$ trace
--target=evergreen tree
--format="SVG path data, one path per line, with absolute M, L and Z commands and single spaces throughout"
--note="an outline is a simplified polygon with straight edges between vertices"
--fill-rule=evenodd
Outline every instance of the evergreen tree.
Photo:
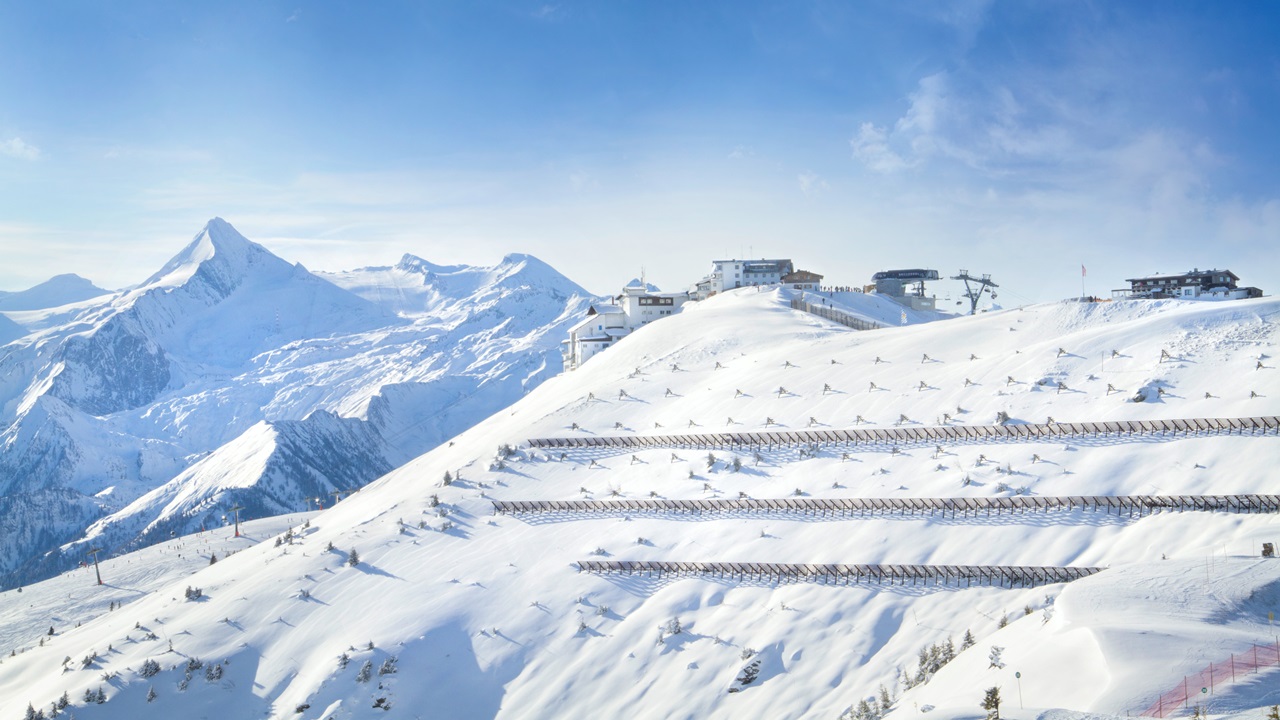
M 372 660 L 366 660 L 359 670 L 356 678 L 357 682 L 367 682 L 370 678 L 372 674 Z
M 157 696 L 154 686 L 151 686 L 148 691 L 146 698 L 147 702 L 150 703 L 154 701 Z
M 889 691 L 883 683 L 879 687 L 879 704 L 882 710 L 887 712 L 891 707 L 893 702 L 891 697 Z
M 999 669 L 1004 667 L 1001 657 L 1004 648 L 997 646 L 992 646 L 989 655 L 989 659 L 990 663 L 989 668 L 994 668 Z
M 970 630 L 966 629 L 960 648 L 961 651 L 973 646 L 976 642 Z
M 358 553 L 353 547 L 348 554 L 347 563 L 349 566 L 354 567 L 360 563 L 360 559 Z
M 216 563 L 218 559 L 216 553 L 211 553 L 209 563 L 211 565 Z
M 30 702 L 24 716 L 24 720 L 35 720 L 36 716 L 36 711 Z
M 987 711 L 987 716 L 988 720 L 1000 720 L 999 709 L 1001 701 L 999 687 L 994 686 L 987 689 L 980 706 Z
M 1266 716 L 1266 720 L 1280 720 L 1280 705 L 1273 705 L 1269 710 Z

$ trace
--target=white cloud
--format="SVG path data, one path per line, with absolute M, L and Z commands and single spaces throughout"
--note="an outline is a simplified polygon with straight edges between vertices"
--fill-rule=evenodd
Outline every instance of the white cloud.
M 39 148 L 25 141 L 18 137 L 14 137 L 7 141 L 0 141 L 0 153 L 12 157 L 24 160 L 37 160 L 41 156 L 41 152 Z
M 877 127 L 869 122 L 863 122 L 856 136 L 850 141 L 854 158 L 860 161 L 872 170 L 883 173 L 891 173 L 907 168 L 910 164 L 890 148 L 888 134 L 884 128 Z
M 807 195 L 812 194 L 829 189 L 828 183 L 815 173 L 811 171 L 806 171 L 797 175 L 797 181 L 802 192 Z

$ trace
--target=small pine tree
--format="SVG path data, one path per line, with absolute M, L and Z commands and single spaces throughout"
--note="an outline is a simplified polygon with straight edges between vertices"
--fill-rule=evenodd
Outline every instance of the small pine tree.
M 349 552 L 347 559 L 347 564 L 352 567 L 359 565 L 360 559 L 356 549 L 352 548 Z
M 988 720 L 999 720 L 999 708 L 1001 700 L 999 691 L 999 687 L 994 686 L 987 689 L 980 705 L 980 707 L 987 711 L 987 716 Z
M 386 658 L 379 668 L 378 672 L 379 676 L 383 675 L 394 674 L 398 671 L 397 664 L 397 659 L 394 655 Z
M 1266 720 L 1280 720 L 1280 705 L 1273 705 L 1269 710 L 1266 716 Z
M 24 720 L 35 720 L 36 716 L 36 710 L 30 702 L 24 716 Z
M 157 696 L 154 686 L 151 686 L 148 691 L 146 698 L 147 702 L 150 703 L 154 701 Z
M 1004 667 L 1001 657 L 1004 648 L 999 646 L 992 646 L 989 655 L 989 668 L 995 668 L 999 669 Z
M 65 690 L 61 697 L 58 699 L 57 704 L 58 709 L 65 709 L 69 704 L 69 695 Z
M 970 630 L 966 629 L 960 648 L 961 651 L 973 646 L 976 642 Z
M 95 700 L 94 700 L 96 704 L 103 704 L 106 702 L 106 698 L 104 690 L 100 686 L 96 693 Z
M 879 687 L 879 705 L 882 711 L 887 711 L 891 708 L 893 701 L 888 689 L 883 683 Z
M 218 559 L 216 553 L 211 553 L 209 563 L 211 565 L 216 563 Z
M 371 660 L 366 660 L 361 667 L 356 677 L 356 681 L 363 683 L 368 681 L 372 674 L 373 665 Z
M 442 481 L 442 485 L 447 486 L 451 485 L 453 481 L 453 477 L 449 471 L 446 471 L 443 477 Z
M 1000 619 L 997 624 L 997 628 L 1003 628 L 1008 625 L 1008 621 L 1007 616 L 1002 614 Z

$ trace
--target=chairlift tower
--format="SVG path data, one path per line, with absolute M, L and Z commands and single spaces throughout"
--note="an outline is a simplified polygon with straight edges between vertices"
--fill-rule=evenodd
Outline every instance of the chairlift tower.
M 229 509 L 234 515 L 235 530 L 234 531 L 234 537 L 240 537 L 239 526 L 239 512 L 245 508 L 237 504 Z
M 95 572 L 97 581 L 97 585 L 102 585 L 104 584 L 101 577 L 98 560 L 98 554 L 104 550 L 99 547 L 93 547 L 86 554 L 93 558 Z
M 993 300 L 998 296 L 994 290 L 998 285 L 990 279 L 990 274 L 983 274 L 980 278 L 972 275 L 966 270 L 961 269 L 958 276 L 954 276 L 950 279 L 964 281 L 966 289 L 964 296 L 970 300 L 971 306 L 970 316 L 976 314 L 976 307 L 983 293 L 987 292 Z

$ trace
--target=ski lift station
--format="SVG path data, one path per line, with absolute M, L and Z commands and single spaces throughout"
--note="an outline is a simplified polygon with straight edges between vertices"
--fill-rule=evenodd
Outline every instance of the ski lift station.
M 936 296 L 926 296 L 925 282 L 939 280 L 940 276 L 937 270 L 916 268 L 880 271 L 872 276 L 875 292 L 914 310 L 935 310 Z

